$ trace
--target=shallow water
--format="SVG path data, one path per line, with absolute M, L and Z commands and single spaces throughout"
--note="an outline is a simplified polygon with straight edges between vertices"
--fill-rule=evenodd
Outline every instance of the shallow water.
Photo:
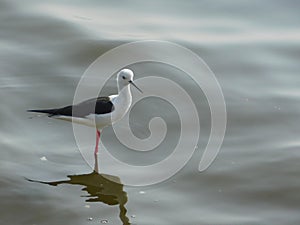
M 300 39 L 298 1 L 192 1 L 188 2 L 154 1 L 128 1 L 122 5 L 116 2 L 90 1 L 83 3 L 79 1 L 61 1 L 41 2 L 32 0 L 25 3 L 16 1 L 1 1 L 0 6 L 0 78 L 0 113 L 1 129 L 0 174 L 1 224 L 118 224 L 234 224 L 238 225 L 259 224 L 299 224 L 300 184 L 298 180 L 300 155 L 298 136 L 299 132 L 300 68 L 299 61 Z M 129 187 L 108 181 L 85 163 L 76 145 L 71 124 L 42 117 L 30 119 L 27 109 L 62 106 L 72 102 L 77 83 L 88 66 L 101 54 L 123 43 L 146 39 L 153 39 L 173 41 L 190 49 L 202 57 L 216 75 L 224 94 L 228 116 L 226 135 L 220 153 L 209 169 L 201 173 L 197 170 L 199 161 L 208 138 L 210 126 L 210 115 L 205 96 L 195 88 L 193 83 L 177 74 L 177 80 L 193 94 L 200 97 L 195 103 L 200 112 L 201 134 L 198 149 L 185 167 L 168 181 L 145 187 Z M 156 99 L 146 101 L 132 109 L 143 114 L 144 118 L 132 119 L 136 135 L 143 138 L 150 134 L 146 126 L 150 118 L 158 115 L 170 123 L 178 118 L 171 106 Z M 142 165 L 159 161 L 169 154 L 171 149 L 163 147 L 146 157 L 125 151 L 115 139 L 111 128 L 106 128 L 102 138 L 104 144 L 122 160 Z M 132 66 L 135 72 L 162 71 L 160 65 L 145 64 Z M 174 126 L 166 138 L 173 141 L 178 138 L 178 127 Z M 107 94 L 115 93 L 116 89 L 112 80 L 103 92 Z M 152 106 L 147 108 L 149 102 Z

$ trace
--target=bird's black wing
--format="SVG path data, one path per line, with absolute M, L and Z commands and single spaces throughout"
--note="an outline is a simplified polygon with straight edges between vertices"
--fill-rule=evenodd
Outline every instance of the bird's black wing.
M 57 116 L 62 115 L 60 116 L 80 117 L 84 117 L 91 114 L 104 114 L 112 112 L 114 109 L 113 103 L 111 101 L 109 97 L 99 97 L 91 99 L 90 99 L 80 103 L 76 105 L 72 105 L 60 108 L 51 109 L 31 110 L 27 110 L 30 112 L 44 113 L 49 114 L 49 117 L 53 116 Z

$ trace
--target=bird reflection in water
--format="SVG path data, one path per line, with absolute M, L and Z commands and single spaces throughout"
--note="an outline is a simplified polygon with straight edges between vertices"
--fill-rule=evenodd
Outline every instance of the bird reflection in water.
M 127 210 L 124 205 L 127 203 L 127 193 L 123 189 L 123 185 L 118 177 L 110 175 L 98 173 L 98 160 L 95 155 L 95 162 L 94 171 L 88 174 L 72 175 L 68 175 L 69 180 L 63 180 L 48 182 L 26 179 L 29 181 L 34 182 L 51 185 L 52 186 L 56 186 L 62 184 L 81 185 L 85 187 L 81 189 L 90 195 L 82 196 L 87 198 L 85 202 L 102 202 L 109 205 L 119 205 L 120 212 L 119 216 L 124 225 L 130 225 L 129 218 L 126 216 Z

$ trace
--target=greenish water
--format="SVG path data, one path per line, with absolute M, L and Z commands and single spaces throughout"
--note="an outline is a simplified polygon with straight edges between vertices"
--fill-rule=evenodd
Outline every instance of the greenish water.
M 298 177 L 300 172 L 299 131 L 300 69 L 299 62 L 300 38 L 298 1 L 186 1 L 182 2 L 166 1 L 127 1 L 122 3 L 102 1 L 44 1 L 0 1 L 0 8 L 0 125 L 0 224 L 30 225 L 89 224 L 135 224 L 156 225 L 175 224 L 252 225 L 299 224 L 300 186 Z M 210 127 L 209 111 L 203 93 L 196 104 L 200 108 L 201 136 L 198 149 L 185 167 L 172 178 L 162 183 L 146 187 L 129 187 L 106 180 L 104 175 L 95 173 L 83 160 L 76 145 L 71 124 L 42 117 L 30 119 L 27 109 L 53 107 L 71 104 L 78 81 L 88 66 L 101 54 L 123 43 L 146 39 L 154 39 L 172 41 L 191 49 L 202 57 L 214 72 L 223 90 L 227 106 L 228 119 L 227 130 L 223 145 L 217 159 L 207 171 L 200 174 L 197 170 L 199 161 L 206 143 Z M 122 159 L 127 160 L 134 155 L 124 151 L 112 136 L 113 131 L 108 127 L 103 134 L 103 143 Z M 141 158 L 139 162 L 145 164 L 162 159 L 170 153 L 166 150 L 152 155 L 150 159 Z M 137 136 L 147 137 L 146 121 L 136 119 Z M 136 110 L 143 113 L 148 120 L 152 115 L 143 103 Z M 167 107 L 152 108 L 166 117 L 171 109 Z M 154 70 L 151 65 L 134 65 L 137 70 Z M 111 94 L 115 92 L 114 83 L 109 83 L 105 93 Z M 182 78 L 185 86 L 190 86 L 191 95 L 194 91 L 192 84 Z M 176 139 L 176 128 L 170 137 Z M 160 105 L 164 102 L 153 101 L 153 105 Z

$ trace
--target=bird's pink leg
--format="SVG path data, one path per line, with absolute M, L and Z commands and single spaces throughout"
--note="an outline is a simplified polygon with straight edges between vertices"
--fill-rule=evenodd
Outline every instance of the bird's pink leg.
M 98 152 L 98 148 L 100 137 L 100 131 L 98 130 L 96 130 L 96 144 L 94 154 L 96 155 Z

